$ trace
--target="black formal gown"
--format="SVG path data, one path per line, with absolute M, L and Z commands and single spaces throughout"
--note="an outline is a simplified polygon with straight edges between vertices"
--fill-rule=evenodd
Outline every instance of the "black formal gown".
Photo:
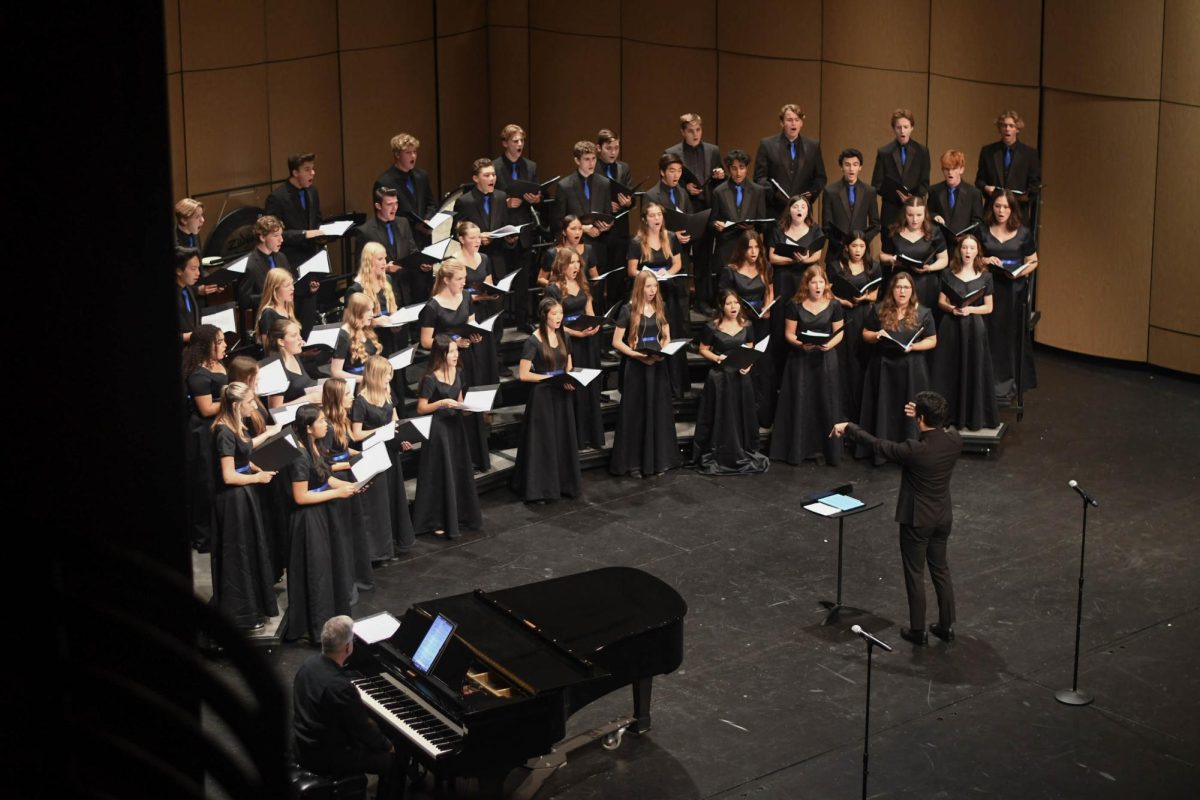
M 680 466 L 681 460 L 675 429 L 669 377 L 666 370 L 667 360 L 650 366 L 639 359 L 626 358 L 623 368 L 625 374 L 609 470 L 615 476 L 637 471 L 646 477 Z M 631 306 L 627 303 L 621 309 L 616 326 L 628 330 L 631 323 L 637 326 L 637 347 L 657 347 L 658 325 L 654 315 L 631 322 Z
M 715 364 L 710 368 L 699 404 L 693 443 L 692 466 L 702 472 L 713 475 L 763 473 L 769 468 L 769 459 L 759 451 L 758 414 L 755 401 L 755 389 L 751 376 L 768 359 L 763 357 L 753 367 L 749 375 L 744 375 L 737 369 Z M 717 355 L 726 355 L 739 347 L 753 345 L 753 329 L 748 326 L 731 335 L 720 330 L 715 323 L 708 323 L 701 333 L 701 341 Z
M 398 550 L 408 550 L 415 543 L 415 535 L 409 511 L 401 459 L 391 445 L 398 442 L 394 439 L 385 445 L 392 460 L 392 468 L 375 477 L 364 494 L 364 513 L 368 534 L 372 562 L 391 559 Z M 381 406 L 372 405 L 361 393 L 354 401 L 349 415 L 352 423 L 361 421 L 364 433 L 392 424 L 394 404 L 389 400 Z
M 268 543 L 273 572 L 274 582 L 278 583 L 283 577 L 288 561 L 290 549 L 290 511 L 292 504 L 290 487 L 285 475 L 266 484 L 255 485 L 253 489 L 257 496 Z M 261 399 L 255 397 L 258 414 L 264 425 L 273 424 L 273 418 Z M 250 417 L 244 417 L 243 422 L 244 428 L 252 438 L 262 432 L 256 429 L 255 421 Z
M 300 372 L 294 373 L 288 368 L 286 360 L 281 359 L 284 371 L 288 381 L 288 386 L 283 395 L 284 402 L 290 402 L 304 396 L 307 390 L 318 385 L 317 381 L 308 374 L 297 359 L 297 364 L 300 368 Z
M 504 303 L 500 300 L 478 301 L 476 295 L 490 293 L 487 287 L 483 285 L 486 277 L 492 276 L 494 282 L 499 276 L 494 276 L 491 259 L 487 254 L 482 252 L 478 254 L 481 260 L 478 267 L 467 266 L 466 273 L 467 284 L 464 291 L 472 297 L 471 309 L 476 316 L 476 320 L 481 322 L 502 310 Z M 497 328 L 501 325 L 501 321 L 496 321 Z
M 688 283 L 683 277 L 658 282 L 666 317 L 672 338 L 683 338 L 689 336 Z M 688 389 L 686 351 L 685 347 L 676 354 L 665 359 L 661 365 L 667 367 L 672 395 L 676 398 L 682 398 Z M 642 265 L 664 272 L 671 267 L 672 258 L 665 256 L 661 249 L 651 249 L 649 259 L 643 261 L 640 241 L 635 237 L 628 245 L 627 260 L 637 260 L 641 269 Z M 674 233 L 668 233 L 672 255 L 681 253 L 683 249 Z
M 439 409 L 433 412 L 428 440 L 422 444 L 414 511 L 414 528 L 421 533 L 443 530 L 448 538 L 458 538 L 462 527 L 476 531 L 483 523 L 474 477 L 469 442 L 469 426 L 467 422 L 474 414 L 464 416 L 463 412 L 453 409 Z M 465 389 L 463 371 L 459 368 L 452 383 L 444 384 L 431 372 L 423 376 L 418 395 L 431 403 L 446 399 L 458 400 Z
M 848 309 L 843 307 L 843 336 L 837 347 L 839 372 L 842 384 L 842 410 L 847 419 L 853 418 L 861 408 L 864 376 L 873 351 L 872 347 L 864 342 L 862 336 L 864 325 L 871 313 L 872 304 L 865 302 Z M 837 274 L 851 284 L 856 290 L 860 290 L 870 281 L 881 277 L 880 264 L 864 261 L 864 271 L 855 276 L 847 270 L 838 269 Z M 853 296 L 846 298 L 853 301 Z
M 345 560 L 349 565 L 355 588 L 359 590 L 369 590 L 374 588 L 369 531 L 365 509 L 368 498 L 359 492 L 348 499 L 332 503 L 331 511 L 337 518 L 336 527 L 345 533 L 340 539 L 346 555 Z M 338 439 L 331 424 L 322 445 L 330 455 L 331 467 L 350 462 L 351 456 L 347 441 Z M 349 470 L 335 470 L 332 475 L 348 482 L 354 481 Z
M 535 383 L 531 385 L 522 423 L 521 436 L 511 488 L 528 502 L 579 496 L 581 483 L 574 401 L 564 385 L 556 383 Z M 560 374 L 566 367 L 566 358 L 553 357 L 548 361 L 543 357 L 541 344 L 535 335 L 530 335 L 524 342 L 521 360 L 529 360 L 535 373 L 553 375 Z
M 211 426 L 214 418 L 201 416 L 195 402 L 196 397 L 207 396 L 219 404 L 222 389 L 229 382 L 226 372 L 213 372 L 202 366 L 192 371 L 187 377 L 186 384 L 190 413 L 187 424 L 185 447 L 186 506 L 192 544 L 202 549 L 209 547 L 212 537 L 212 518 L 213 496 L 215 491 L 213 466 Z
M 340 527 L 341 517 L 330 507 L 347 500 L 337 500 L 311 505 L 293 505 L 290 522 L 291 532 L 291 550 L 288 565 L 288 607 L 281 629 L 281 638 L 286 641 L 305 638 L 318 644 L 323 623 L 333 616 L 350 614 L 352 596 L 355 592 L 351 566 L 346 560 L 347 551 L 342 540 L 348 537 L 350 532 Z M 284 480 L 290 489 L 292 483 L 304 482 L 310 490 L 328 490 L 328 479 L 319 477 L 309 453 L 301 452 L 285 474 L 281 473 L 275 480 Z
M 240 627 L 251 627 L 279 613 L 273 587 L 274 580 L 269 547 L 260 507 L 254 485 L 229 485 L 224 482 L 221 471 L 221 457 L 232 457 L 238 473 L 250 473 L 250 455 L 252 448 L 250 441 L 241 439 L 226 426 L 221 425 L 212 433 L 213 463 L 216 490 L 213 500 L 213 534 L 211 564 L 214 604 Z
M 774 293 L 777 300 L 776 309 L 781 312 L 786 303 L 794 297 L 800 285 L 801 278 L 810 265 L 798 263 L 787 265 L 772 265 L 774 289 Z M 784 313 L 772 313 L 770 323 L 771 341 L 768 347 L 768 353 L 772 356 L 777 375 L 781 375 L 791 348 L 787 343 L 784 336 Z M 777 247 L 781 245 L 811 247 L 823 235 L 817 225 L 811 225 L 807 233 L 798 240 L 791 239 L 784 234 L 782 227 L 777 226 L 772 229 L 768 247 Z
M 775 416 L 778 390 L 778 375 L 773 358 L 762 358 L 755 364 L 749 375 L 754 389 L 758 425 L 765 428 L 771 427 Z M 761 277 L 757 275 L 749 278 L 730 266 L 721 270 L 718 281 L 718 288 L 734 291 L 741 300 L 760 312 L 765 302 L 766 288 Z M 759 343 L 770 334 L 772 319 L 752 319 L 752 340 Z M 777 316 L 784 303 L 778 302 L 772 308 L 772 317 Z
M 573 398 L 578 445 L 604 448 L 605 440 L 601 404 L 603 376 L 599 376 L 586 387 L 576 387 Z M 591 337 L 569 337 L 573 367 L 600 369 L 600 356 L 599 337 L 603 334 L 598 332 Z M 556 283 L 546 286 L 545 296 L 554 298 L 562 304 L 564 315 L 563 322 L 564 326 L 586 313 L 588 298 L 581 292 L 564 297 Z
M 835 424 L 844 420 L 841 403 L 842 390 L 837 347 L 827 351 L 807 350 L 789 345 L 790 352 L 781 381 L 779 404 L 771 437 L 770 457 L 796 465 L 810 459 L 833 465 L 839 464 L 844 445 L 841 440 L 828 435 Z M 835 301 L 830 301 L 824 310 L 813 315 L 800 303 L 789 299 L 784 310 L 785 320 L 795 320 L 797 334 L 808 331 L 833 334 L 833 324 L 843 320 L 843 308 Z
M 886 236 L 883 240 L 884 252 L 905 257 L 898 258 L 895 265 L 882 265 L 883 288 L 881 292 L 885 291 L 894 273 L 900 271 L 908 271 L 913 278 L 916 300 L 926 309 L 936 309 L 940 284 L 939 272 L 916 273 L 913 269 L 918 263 L 933 262 L 935 254 L 948 249 L 940 229 L 935 228 L 931 239 L 919 238 L 914 242 L 910 242 L 898 232 Z
M 339 329 L 333 352 L 333 359 L 343 359 L 343 371 L 359 376 L 363 374 L 366 358 L 371 356 L 380 354 L 380 349 L 369 339 L 364 340 L 364 358 L 360 359 L 351 357 L 350 340 L 350 334 L 344 329 Z
M 932 376 L 934 390 L 946 398 L 949 408 L 948 423 L 959 429 L 977 430 L 984 427 L 996 427 L 1000 421 L 994 393 L 995 383 L 985 318 L 978 315 L 962 316 L 944 313 L 938 327 L 938 344 L 933 353 Z M 963 281 L 946 269 L 942 282 L 960 296 L 982 288 L 981 292 L 967 306 L 982 306 L 986 296 L 993 296 L 993 276 L 987 272 L 970 281 Z
M 925 351 L 905 351 L 881 338 L 868 366 L 863 387 L 863 403 L 858 424 L 877 438 L 900 442 L 920 437 L 915 420 L 904 413 L 904 406 L 919 392 L 928 390 L 931 386 Z M 919 340 L 934 334 L 936 329 L 931 311 L 923 306 L 917 310 L 917 324 L 911 328 L 902 325 L 896 330 L 889 330 L 890 334 L 904 342 L 920 329 Z M 880 330 L 877 304 L 872 310 L 865 324 L 867 330 Z M 873 447 L 858 443 L 855 454 L 858 459 L 874 454 Z M 877 466 L 886 460 L 877 455 L 873 460 Z
M 993 312 L 985 318 L 996 384 L 995 393 L 997 397 L 1009 398 L 1015 395 L 1018 358 L 1024 336 L 1021 375 L 1024 390 L 1036 388 L 1037 382 L 1032 336 L 1022 322 L 1022 306 L 1027 319 L 1029 308 L 1029 280 L 1024 272 L 1016 278 L 1010 278 L 1006 270 L 994 269 Z M 1011 239 L 1001 242 L 985 227 L 981 234 L 981 244 L 984 255 L 997 257 L 1009 264 L 1020 263 L 1032 249 L 1031 231 L 1022 225 Z
M 497 384 L 499 380 L 496 344 L 493 336 L 484 333 L 482 340 L 459 351 L 459 366 L 463 373 L 463 382 L 465 387 Z M 446 309 L 435 299 L 431 298 L 420 312 L 418 324 L 420 328 L 432 328 L 435 336 L 445 333 L 460 337 L 466 330 L 469 316 L 472 312 L 472 302 L 468 293 L 464 292 L 459 307 L 454 310 Z M 472 460 L 476 469 L 482 471 L 490 470 L 490 453 L 488 445 L 488 427 L 482 414 L 473 414 L 465 418 Z

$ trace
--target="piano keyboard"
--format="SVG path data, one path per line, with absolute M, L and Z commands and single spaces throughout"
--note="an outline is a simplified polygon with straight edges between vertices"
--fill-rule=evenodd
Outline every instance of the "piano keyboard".
M 386 673 L 382 673 L 373 677 L 358 679 L 353 682 L 365 704 L 382 717 L 430 757 L 436 759 L 460 750 L 466 730 L 445 717 L 397 679 Z

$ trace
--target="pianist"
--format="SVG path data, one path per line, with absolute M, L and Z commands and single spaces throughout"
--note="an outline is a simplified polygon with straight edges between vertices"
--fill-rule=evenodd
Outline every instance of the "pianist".
M 343 615 L 330 618 L 321 630 L 321 654 L 312 656 L 296 674 L 293 690 L 294 731 L 297 762 L 303 768 L 322 775 L 339 776 L 354 773 L 368 773 L 380 776 L 376 797 L 380 799 L 400 797 L 402 776 L 391 742 L 379 731 L 343 668 L 353 649 L 352 618 Z

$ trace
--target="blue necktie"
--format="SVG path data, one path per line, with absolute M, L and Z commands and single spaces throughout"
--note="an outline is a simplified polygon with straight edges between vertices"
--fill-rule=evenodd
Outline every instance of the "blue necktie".
M 1004 159 L 1003 164 L 1005 170 L 1007 171 L 1011 165 L 1012 157 L 1013 152 L 1011 146 L 1006 146 Z
M 907 156 L 906 151 L 906 146 L 901 144 L 900 151 L 900 159 L 902 167 L 906 165 Z
M 669 188 L 669 197 L 671 205 L 676 207 L 677 203 L 676 196 L 674 188 Z
M 590 187 L 590 183 L 588 178 L 584 178 L 583 185 L 584 195 L 586 199 L 590 201 L 591 196 Z
M 613 173 L 615 164 L 606 164 L 606 170 L 607 176 L 611 179 L 615 177 Z
M 307 193 L 305 189 L 299 189 L 299 195 L 300 205 L 303 210 L 307 210 L 308 208 Z
M 405 185 L 407 190 L 409 194 L 415 197 L 415 183 L 413 178 L 410 173 L 406 178 Z
M 956 195 L 957 187 L 949 187 L 949 203 L 950 209 L 954 210 L 956 203 Z
M 848 184 L 848 193 L 849 203 L 852 209 L 856 202 L 856 184 Z
M 740 184 L 735 186 L 736 194 L 736 206 L 740 209 L 743 199 L 743 188 Z
M 790 143 L 790 156 L 792 160 L 795 160 L 797 156 L 796 148 L 796 144 L 794 141 Z
M 517 163 L 513 162 L 512 167 L 511 174 L 512 180 L 519 180 L 518 167 Z
M 267 256 L 268 264 L 270 268 L 275 268 L 276 264 L 275 265 L 275 260 L 273 254 L 268 254 Z
M 189 243 L 189 247 L 196 248 L 196 236 L 193 234 L 189 234 L 188 239 Z
M 490 219 L 490 195 L 484 195 L 483 200 L 483 213 L 486 220 Z
M 395 243 L 395 238 L 394 233 L 391 222 L 388 222 L 385 227 L 387 231 L 389 244 L 394 247 Z
M 183 298 L 187 312 L 190 313 L 192 312 L 192 306 L 189 295 L 185 287 L 182 291 Z

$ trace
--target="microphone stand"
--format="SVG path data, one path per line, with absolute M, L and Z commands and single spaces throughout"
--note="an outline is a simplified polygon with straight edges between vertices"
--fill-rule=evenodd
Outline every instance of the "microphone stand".
M 1080 644 L 1082 617 L 1082 607 L 1084 580 L 1084 557 L 1086 542 L 1087 510 L 1090 503 L 1088 499 L 1084 496 L 1083 503 L 1080 568 L 1080 573 L 1078 581 L 1077 611 L 1074 658 L 1072 689 L 1056 691 L 1055 698 L 1060 703 L 1076 706 L 1082 706 L 1092 703 L 1095 697 L 1077 690 L 1080 653 Z
M 871 691 L 872 656 L 875 645 L 873 641 L 867 639 L 868 648 L 865 707 L 864 740 L 862 764 L 862 785 L 861 794 L 862 800 L 866 800 L 867 794 L 869 767 L 869 722 Z

